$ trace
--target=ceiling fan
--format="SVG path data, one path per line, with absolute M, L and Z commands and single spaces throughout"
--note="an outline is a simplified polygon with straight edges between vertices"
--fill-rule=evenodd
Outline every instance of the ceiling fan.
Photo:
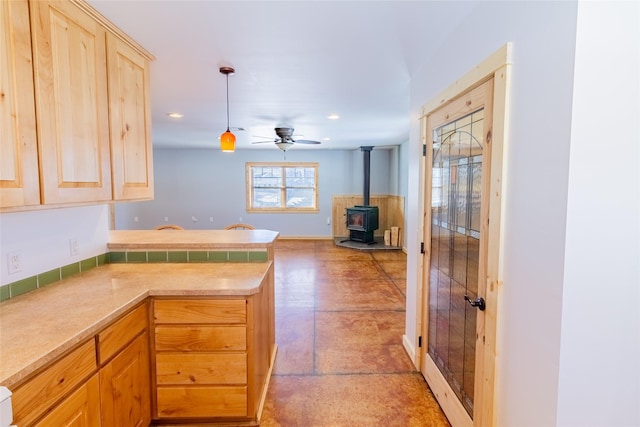
M 286 152 L 290 148 L 296 143 L 305 144 L 320 144 L 320 141 L 306 140 L 294 140 L 293 135 L 294 129 L 287 127 L 276 127 L 275 132 L 278 137 L 273 140 L 277 147 L 281 150 Z M 253 144 L 265 143 L 269 143 L 273 141 L 259 141 L 253 142 Z

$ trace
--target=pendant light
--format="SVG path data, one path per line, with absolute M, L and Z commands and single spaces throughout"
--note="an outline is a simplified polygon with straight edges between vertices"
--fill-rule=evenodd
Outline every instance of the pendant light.
M 229 125 L 229 93 L 228 78 L 230 74 L 234 74 L 235 70 L 230 67 L 220 67 L 219 71 L 226 76 L 226 87 L 227 91 L 226 95 L 227 107 L 227 130 L 220 136 L 220 140 L 221 150 L 224 152 L 235 152 L 235 144 L 236 138 L 234 134 L 230 132 Z

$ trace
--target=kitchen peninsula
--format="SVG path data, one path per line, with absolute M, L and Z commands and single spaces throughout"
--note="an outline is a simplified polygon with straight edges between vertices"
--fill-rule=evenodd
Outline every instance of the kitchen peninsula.
M 108 245 L 109 262 L 0 304 L 0 383 L 13 391 L 14 422 L 22 426 L 55 424 L 78 414 L 87 426 L 99 420 L 105 425 L 131 425 L 135 422 L 150 423 L 231 422 L 238 425 L 258 425 L 276 351 L 273 295 L 274 283 L 273 246 L 279 233 L 265 230 L 180 230 L 176 231 L 112 231 Z

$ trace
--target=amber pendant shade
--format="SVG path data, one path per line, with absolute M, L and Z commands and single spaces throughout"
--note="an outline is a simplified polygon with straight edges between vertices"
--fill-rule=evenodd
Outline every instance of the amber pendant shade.
M 235 143 L 236 139 L 235 135 L 228 130 L 222 134 L 220 138 L 221 151 L 226 152 L 234 152 L 235 150 Z
M 226 89 L 227 123 L 227 130 L 220 137 L 221 152 L 235 152 L 235 144 L 236 138 L 234 134 L 230 132 L 229 125 L 229 92 L 228 79 L 229 75 L 234 73 L 236 71 L 230 67 L 222 67 L 218 70 L 226 76 Z

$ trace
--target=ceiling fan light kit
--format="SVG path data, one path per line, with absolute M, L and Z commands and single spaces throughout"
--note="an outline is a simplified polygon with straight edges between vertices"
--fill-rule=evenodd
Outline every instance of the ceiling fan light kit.
M 231 67 L 220 67 L 219 71 L 226 76 L 226 83 L 227 119 L 227 128 L 225 132 L 220 136 L 220 141 L 221 151 L 226 152 L 235 152 L 235 144 L 236 138 L 234 134 L 230 132 L 229 123 L 229 93 L 228 78 L 230 74 L 234 74 L 235 70 Z
M 285 152 L 294 145 L 293 142 L 284 142 L 280 141 L 282 142 L 277 142 L 275 143 L 277 147 L 281 150 Z

